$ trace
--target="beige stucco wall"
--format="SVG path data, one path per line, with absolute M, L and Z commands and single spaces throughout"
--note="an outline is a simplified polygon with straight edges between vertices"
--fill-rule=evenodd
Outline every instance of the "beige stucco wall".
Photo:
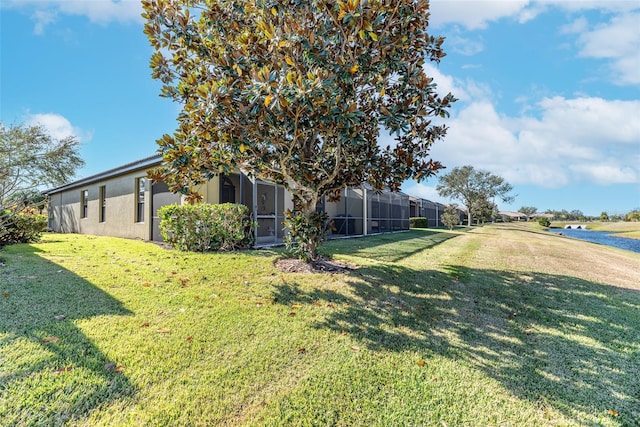
M 136 179 L 146 177 L 146 170 L 129 173 L 86 185 L 77 187 L 50 195 L 49 222 L 49 227 L 55 231 L 142 239 L 149 240 L 151 235 L 151 193 L 148 179 L 145 193 L 144 222 L 136 222 Z M 106 205 L 104 221 L 99 221 L 100 212 L 99 187 L 105 185 Z M 80 218 L 81 212 L 81 194 L 83 190 L 88 190 L 88 210 L 86 218 Z

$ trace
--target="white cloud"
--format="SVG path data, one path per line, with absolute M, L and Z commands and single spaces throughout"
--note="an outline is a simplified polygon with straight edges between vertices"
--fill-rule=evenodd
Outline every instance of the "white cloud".
M 505 18 L 515 19 L 520 23 L 525 23 L 544 13 L 563 11 L 570 14 L 577 14 L 595 10 L 611 16 L 610 21 L 590 29 L 590 24 L 586 16 L 579 16 L 570 23 L 558 29 L 561 34 L 576 34 L 580 57 L 604 59 L 609 61 L 609 74 L 603 77 L 617 85 L 636 85 L 640 84 L 640 14 L 640 1 L 598 1 L 594 0 L 578 1 L 555 0 L 541 1 L 515 0 L 511 1 L 471 0 L 433 0 L 430 7 L 431 11 L 430 24 L 436 28 L 448 24 L 455 25 L 450 31 L 454 34 L 449 41 L 453 51 L 468 56 L 475 55 L 484 49 L 482 38 L 476 34 L 473 38 L 463 36 L 460 26 L 467 30 L 483 30 L 492 22 Z
M 577 40 L 580 48 L 579 56 L 591 58 L 612 59 L 610 67 L 612 72 L 611 80 L 615 83 L 622 85 L 635 85 L 640 84 L 640 33 L 638 29 L 640 25 L 640 13 L 631 13 L 613 17 L 608 23 L 601 25 L 590 31 L 582 32 Z
M 620 14 L 640 9 L 638 2 L 629 0 L 617 1 L 586 0 L 580 1 L 555 0 L 453 0 L 431 0 L 430 5 L 430 25 L 437 28 L 447 24 L 453 24 L 460 25 L 469 30 L 478 30 L 485 29 L 490 23 L 505 18 L 511 18 L 522 24 L 534 19 L 539 15 L 556 9 L 560 9 L 570 13 L 575 13 L 598 10 L 608 13 Z
M 571 12 L 577 12 L 593 10 L 600 10 L 609 13 L 621 13 L 636 10 L 640 8 L 640 6 L 637 1 L 623 0 L 610 0 L 606 1 L 596 0 L 582 0 L 578 1 L 558 0 L 543 0 L 535 2 L 535 6 L 542 6 L 551 7 L 551 6 Z
M 29 125 L 42 125 L 48 132 L 51 136 L 57 139 L 62 139 L 71 136 L 77 137 L 80 141 L 85 142 L 89 141 L 92 137 L 92 132 L 84 131 L 77 127 L 73 126 L 69 120 L 63 116 L 55 113 L 45 113 L 31 114 L 29 113 L 25 118 L 25 123 Z
M 460 54 L 466 56 L 472 56 L 483 51 L 485 46 L 483 41 L 481 37 L 479 36 L 472 38 L 467 37 L 463 37 L 459 35 L 448 36 L 445 42 L 445 46 L 448 48 L 450 47 L 452 51 Z
M 530 2 L 526 0 L 493 1 L 479 0 L 431 0 L 430 5 L 431 16 L 430 19 L 430 25 L 437 28 L 445 24 L 452 23 L 459 24 L 471 30 L 486 28 L 489 22 L 498 20 L 505 17 L 515 17 L 519 16 Z M 532 18 L 527 15 L 526 19 Z
M 613 101 L 590 97 L 570 99 L 556 97 L 542 99 L 533 109 L 516 118 L 498 114 L 493 104 L 487 100 L 473 102 L 463 107 L 455 117 L 447 123 L 449 130 L 445 140 L 437 142 L 432 148 L 432 156 L 450 168 L 467 164 L 499 174 L 512 184 L 531 184 L 544 187 L 556 188 L 571 184 L 589 183 L 599 185 L 640 182 L 640 121 L 631 119 L 640 116 L 640 101 Z
M 65 15 L 86 16 L 91 22 L 104 25 L 113 22 L 141 22 L 142 7 L 140 0 L 121 0 L 117 1 L 111 0 L 7 0 L 2 3 L 2 8 L 9 8 L 23 10 L 30 14 L 35 23 L 34 34 L 42 35 L 47 26 L 55 22 L 58 17 Z
M 456 98 L 465 99 L 469 96 L 462 86 L 455 82 L 452 76 L 443 74 L 438 67 L 431 63 L 425 63 L 423 68 L 427 76 L 432 77 L 437 85 L 437 93 L 442 96 L 446 95 L 448 93 L 452 93 Z
M 624 167 L 614 163 L 608 164 L 595 164 L 591 163 L 575 164 L 570 167 L 571 171 L 577 176 L 586 181 L 590 181 L 599 183 L 603 185 L 623 183 L 635 183 L 639 182 L 639 178 L 638 171 L 634 170 L 630 167 Z
M 125 0 L 115 1 L 111 0 L 83 1 L 71 1 L 60 0 L 52 2 L 58 6 L 61 12 L 66 14 L 87 16 L 91 22 L 103 24 L 114 21 L 121 22 L 127 22 L 142 21 L 141 15 L 142 11 L 141 1 L 137 0 Z
M 409 195 L 436 202 L 446 204 L 450 203 L 448 199 L 440 197 L 436 190 L 435 186 L 438 178 L 431 178 L 428 182 L 424 182 L 418 183 L 414 181 L 408 181 L 402 186 L 402 191 Z M 446 169 L 439 174 L 447 173 Z M 429 185 L 429 183 L 433 183 L 433 185 Z
M 42 35 L 47 25 L 48 25 L 55 21 L 57 13 L 45 10 L 36 10 L 34 13 L 33 18 L 36 22 L 34 29 L 34 34 L 38 35 Z

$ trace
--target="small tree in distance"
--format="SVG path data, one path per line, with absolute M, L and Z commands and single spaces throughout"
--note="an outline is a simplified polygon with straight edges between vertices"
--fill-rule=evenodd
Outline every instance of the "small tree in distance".
M 79 157 L 78 151 L 80 142 L 75 136 L 69 136 L 61 139 L 57 139 L 50 135 L 42 125 L 27 125 L 21 124 L 7 126 L 0 122 L 0 209 L 21 209 L 42 202 L 43 199 L 38 190 L 45 186 L 53 186 L 63 184 L 72 178 L 78 169 L 84 165 L 84 161 Z
M 43 126 L 22 124 L 6 126 L 0 122 L 0 244 L 25 243 L 37 239 L 46 226 L 46 217 L 36 214 L 42 211 L 46 201 L 40 192 L 44 186 L 57 186 L 69 181 L 85 162 L 78 155 L 79 141 L 75 136 L 58 139 L 50 135 Z
M 450 230 L 453 230 L 454 227 L 460 223 L 460 217 L 458 208 L 455 204 L 451 204 L 446 206 L 444 212 L 441 217 L 441 220 L 446 227 Z
M 624 220 L 624 221 L 631 222 L 636 222 L 640 221 L 640 208 L 633 210 L 625 215 Z
M 468 211 L 468 225 L 471 226 L 473 222 L 473 218 L 477 211 L 481 209 L 482 205 L 498 196 L 504 203 L 511 203 L 515 198 L 509 194 L 512 190 L 512 186 L 502 178 L 487 171 L 481 170 L 477 170 L 472 166 L 468 165 L 461 167 L 456 167 L 448 174 L 439 177 L 439 184 L 435 187 L 440 196 L 449 198 L 461 201 L 466 207 Z
M 423 66 L 428 60 L 438 63 L 445 54 L 442 49 L 443 37 L 428 35 L 428 0 L 365 1 L 361 0 L 334 1 L 322 0 L 291 2 L 240 0 L 197 1 L 193 0 L 144 0 L 145 33 L 155 51 L 151 59 L 152 76 L 163 82 L 162 95 L 181 103 L 182 111 L 178 117 L 179 127 L 173 135 L 164 135 L 158 142 L 165 163 L 151 177 L 167 183 L 172 190 L 186 194 L 192 202 L 201 198 L 194 188 L 220 173 L 228 174 L 239 170 L 251 176 L 282 185 L 292 194 L 294 211 L 288 215 L 288 228 L 297 239 L 305 239 L 302 259 L 315 260 L 322 233 L 310 232 L 322 228 L 325 217 L 316 214 L 316 204 L 322 196 L 338 199 L 343 188 L 368 183 L 377 189 L 399 190 L 403 181 L 409 178 L 420 180 L 435 174 L 443 166 L 429 157 L 430 146 L 445 135 L 445 126 L 432 124 L 432 118 L 449 116 L 447 110 L 455 99 L 451 94 L 439 96 L 432 78 L 426 75 Z M 385 148 L 378 145 L 379 131 L 388 132 L 395 140 Z

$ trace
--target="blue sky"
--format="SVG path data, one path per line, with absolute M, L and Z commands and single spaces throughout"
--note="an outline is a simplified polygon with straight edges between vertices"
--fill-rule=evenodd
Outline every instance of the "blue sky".
M 451 91 L 459 98 L 451 112 L 448 136 L 433 147 L 432 154 L 450 169 L 467 164 L 500 175 L 513 185 L 517 200 L 511 205 L 498 203 L 501 209 L 517 210 L 521 206 L 536 206 L 540 212 L 549 209 L 582 210 L 585 214 L 624 213 L 640 206 L 640 1 L 531 1 L 431 0 L 431 33 L 445 36 L 446 56 L 439 66 L 427 65 L 427 72 L 435 78 L 444 93 Z M 149 60 L 152 51 L 142 31 L 141 7 L 138 1 L 2 0 L 0 12 L 0 120 L 6 124 L 40 122 L 58 137 L 74 134 L 82 141 L 81 153 L 87 164 L 78 174 L 79 178 L 155 154 L 155 140 L 174 130 L 179 106 L 158 95 L 161 85 L 150 77 Z M 436 178 L 418 184 L 408 180 L 402 189 L 410 194 L 444 202 L 435 192 Z

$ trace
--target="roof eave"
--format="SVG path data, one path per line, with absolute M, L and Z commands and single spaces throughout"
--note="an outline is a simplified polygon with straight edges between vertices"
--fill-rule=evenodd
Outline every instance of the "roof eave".
M 157 154 L 131 163 L 129 163 L 88 177 L 87 177 L 50 189 L 43 191 L 42 194 L 49 195 L 90 184 L 98 181 L 111 178 L 139 170 L 146 169 L 159 165 L 162 161 L 162 154 Z

